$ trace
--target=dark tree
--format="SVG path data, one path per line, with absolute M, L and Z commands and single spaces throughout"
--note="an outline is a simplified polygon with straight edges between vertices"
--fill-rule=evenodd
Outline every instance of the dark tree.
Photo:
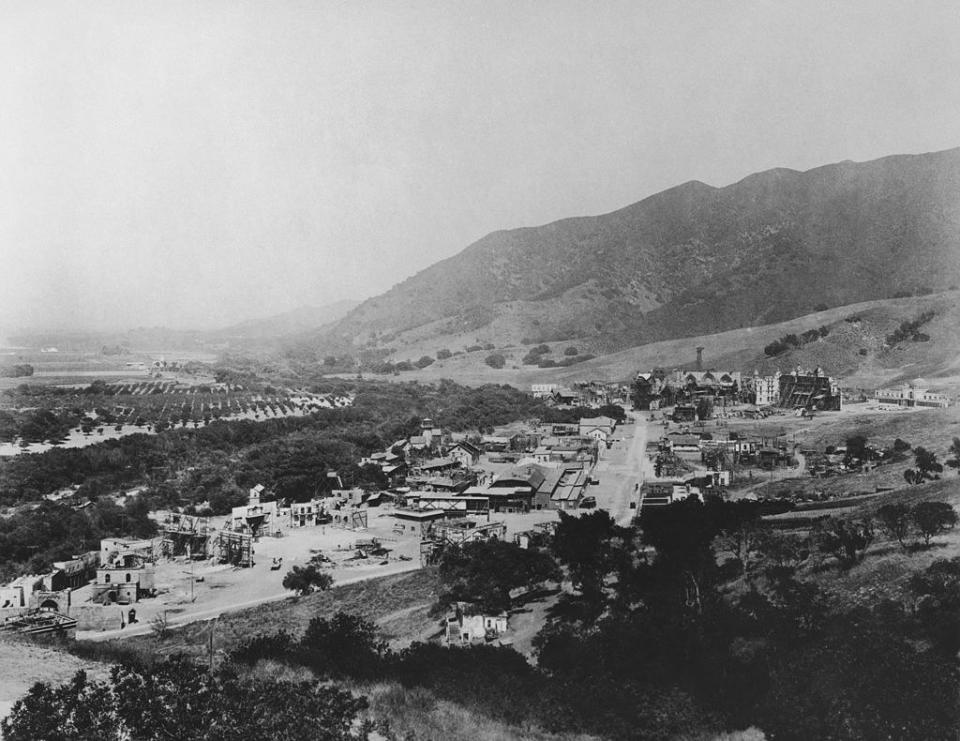
M 318 617 L 311 620 L 298 646 L 305 655 L 300 658 L 322 676 L 336 678 L 346 677 L 367 678 L 375 676 L 388 649 L 387 644 L 380 637 L 376 624 L 358 616 L 338 611 L 331 619 Z
M 960 474 L 960 438 L 954 437 L 948 452 L 950 456 L 946 462 L 949 467 L 957 469 Z
M 912 518 L 914 523 L 924 540 L 925 545 L 929 546 L 930 540 L 936 535 L 955 526 L 957 522 L 957 514 L 951 505 L 945 502 L 930 502 L 918 503 L 912 510 Z
M 886 504 L 878 509 L 877 514 L 882 527 L 886 533 L 897 540 L 902 547 L 907 548 L 903 540 L 910 534 L 911 524 L 911 517 L 910 508 L 902 503 Z
M 517 545 L 496 540 L 484 542 L 469 542 L 460 547 L 452 547 L 445 550 L 441 558 L 439 571 L 444 590 L 439 601 L 445 605 L 460 601 L 475 603 L 481 611 L 497 613 L 508 610 L 511 606 L 510 591 L 522 587 L 531 588 L 546 581 L 559 579 L 558 567 L 549 555 L 535 550 L 521 548 Z
M 597 510 L 589 514 L 578 517 L 559 511 L 560 523 L 555 533 L 552 549 L 555 556 L 567 568 L 574 583 L 588 600 L 601 600 L 605 577 L 616 569 L 618 541 L 622 541 L 627 534 L 624 529 L 619 528 L 606 510 Z
M 919 477 L 917 483 L 927 478 L 932 478 L 943 471 L 943 466 L 937 460 L 936 454 L 922 447 L 919 446 L 914 449 L 915 463 L 917 473 Z
M 874 535 L 871 523 L 866 519 L 857 521 L 832 518 L 827 518 L 824 522 L 818 523 L 814 531 L 814 537 L 819 549 L 823 552 L 834 556 L 840 563 L 841 567 L 848 568 L 860 560 L 871 543 Z
M 281 738 L 291 741 L 343 741 L 366 738 L 366 727 L 357 723 L 359 713 L 367 707 L 366 700 L 335 688 L 308 682 L 300 683 L 258 679 L 243 679 L 228 673 L 214 673 L 181 659 L 170 659 L 149 667 L 115 666 L 108 681 L 91 683 L 81 671 L 70 682 L 57 688 L 39 682 L 14 707 L 10 715 L 0 725 L 4 737 L 10 741 L 156 741 L 175 739 L 182 741 L 225 741 L 242 738 L 251 741 L 266 741 Z
M 295 566 L 284 577 L 282 584 L 283 588 L 298 592 L 301 596 L 316 591 L 324 591 L 332 586 L 333 578 L 328 574 L 319 570 L 315 565 Z
M 489 366 L 496 369 L 500 369 L 504 367 L 506 361 L 504 356 L 501 354 L 495 353 L 487 356 L 484 362 Z

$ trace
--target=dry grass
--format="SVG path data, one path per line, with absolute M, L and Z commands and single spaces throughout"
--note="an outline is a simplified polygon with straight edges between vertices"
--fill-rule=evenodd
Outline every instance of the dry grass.
M 448 701 L 436 698 L 429 690 L 418 688 L 407 688 L 395 683 L 380 683 L 355 686 L 355 691 L 366 696 L 370 704 L 369 716 L 375 721 L 384 722 L 391 733 L 401 739 L 410 734 L 418 741 L 453 741 L 461 739 L 473 741 L 589 741 L 598 737 L 579 734 L 552 734 L 534 726 L 510 726 Z

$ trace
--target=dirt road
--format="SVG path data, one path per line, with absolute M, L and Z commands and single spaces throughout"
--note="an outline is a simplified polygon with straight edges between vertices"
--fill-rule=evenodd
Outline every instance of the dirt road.
M 607 510 L 619 525 L 628 525 L 637 513 L 636 507 L 639 500 L 639 489 L 645 479 L 653 476 L 653 466 L 646 453 L 646 446 L 650 432 L 645 415 L 636 415 L 634 424 L 620 425 L 614 434 L 617 440 L 609 449 L 603 451 L 603 456 L 595 468 L 594 475 L 601 483 L 590 492 L 596 497 L 598 507 Z
M 270 594 L 265 594 L 254 599 L 228 604 L 169 617 L 167 625 L 172 628 L 195 622 L 213 619 L 226 612 L 233 612 L 262 604 L 291 598 L 294 594 L 288 590 Z M 77 631 L 77 640 L 100 641 L 128 638 L 132 636 L 149 634 L 154 628 L 152 622 L 141 622 L 123 629 L 100 631 Z M 393 564 L 378 571 L 352 577 L 337 579 L 334 586 L 341 586 L 390 575 L 404 573 L 421 568 L 419 560 L 411 562 L 401 562 Z

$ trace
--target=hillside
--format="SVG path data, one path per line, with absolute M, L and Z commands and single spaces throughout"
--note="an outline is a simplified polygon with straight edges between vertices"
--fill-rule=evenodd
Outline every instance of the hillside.
M 310 339 L 326 347 L 375 346 L 402 349 L 406 343 L 427 339 L 472 345 L 475 340 L 502 345 L 589 337 L 594 352 L 609 352 L 649 342 L 779 322 L 824 308 L 877 299 L 943 290 L 960 282 L 960 149 L 928 154 L 892 156 L 865 163 L 842 162 L 802 172 L 780 169 L 757 173 L 722 189 L 691 181 L 606 215 L 567 219 L 543 226 L 495 232 L 357 307 L 331 329 Z
M 507 359 L 504 369 L 492 369 L 483 362 L 488 351 L 477 350 L 434 362 L 425 369 L 400 373 L 398 380 L 420 379 L 427 382 L 452 377 L 465 384 L 507 383 L 526 389 L 530 384 L 598 379 L 617 381 L 629 380 L 639 369 L 693 367 L 696 347 L 703 346 L 705 366 L 766 374 L 776 370 L 787 371 L 799 365 L 809 368 L 820 366 L 828 373 L 843 377 L 845 387 L 872 388 L 923 377 L 935 388 L 960 391 L 960 292 L 948 291 L 928 296 L 863 302 L 809 314 L 782 322 L 716 333 L 655 342 L 604 355 L 568 367 L 542 368 L 521 363 L 530 347 L 518 344 L 497 349 Z M 764 347 L 789 333 L 798 334 L 825 326 L 828 333 L 817 340 L 770 358 L 764 353 Z M 926 314 L 933 315 L 920 329 L 930 338 L 926 341 L 905 340 L 890 347 L 886 340 L 902 323 L 912 321 Z M 410 360 L 425 354 L 436 355 L 437 342 L 423 339 L 397 355 Z M 573 340 L 549 343 L 552 358 L 563 358 L 567 347 L 576 347 L 582 351 L 588 344 Z

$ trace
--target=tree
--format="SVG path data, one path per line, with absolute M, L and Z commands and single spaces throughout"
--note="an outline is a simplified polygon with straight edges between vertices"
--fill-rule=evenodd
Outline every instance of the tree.
M 902 547 L 906 548 L 904 540 L 909 534 L 911 526 L 910 508 L 901 502 L 882 506 L 877 513 L 882 527 L 891 537 L 895 538 Z
M 487 356 L 484 362 L 489 366 L 496 369 L 500 369 L 504 367 L 506 361 L 504 356 L 498 353 L 494 353 Z
M 960 622 L 960 556 L 949 559 L 937 559 L 923 572 L 915 573 L 909 582 L 910 589 L 917 596 L 916 611 L 922 625 L 936 647 L 952 660 L 960 649 L 960 631 L 956 630 Z
M 847 461 L 854 460 L 865 460 L 868 456 L 868 452 L 866 447 L 867 439 L 864 435 L 854 435 L 846 439 L 846 457 Z
M 415 362 L 416 367 L 419 369 L 423 369 L 434 363 L 434 359 L 429 356 L 425 355 Z
M 301 596 L 316 591 L 324 591 L 330 588 L 334 582 L 332 576 L 319 570 L 316 566 L 311 564 L 304 567 L 294 566 L 284 577 L 282 584 L 283 588 L 298 592 Z
M 569 356 L 575 356 L 579 354 L 579 350 L 577 347 L 571 346 L 564 349 L 564 355 Z
M 357 724 L 358 714 L 367 707 L 366 700 L 339 689 L 310 682 L 291 682 L 268 679 L 244 679 L 227 672 L 210 673 L 206 667 L 199 667 L 180 657 L 145 667 L 122 665 L 113 667 L 109 681 L 91 682 L 81 670 L 71 681 L 57 688 L 39 682 L 14 706 L 10 715 L 0 725 L 0 730 L 8 741 L 160 741 L 168 738 L 183 741 L 225 741 L 241 738 L 251 741 L 265 741 L 281 738 L 291 741 L 358 741 L 368 736 L 366 724 Z
M 306 654 L 300 658 L 324 677 L 339 678 L 343 677 L 368 678 L 375 676 L 380 669 L 381 662 L 388 650 L 388 645 L 380 638 L 376 624 L 356 615 L 338 611 L 331 619 L 317 617 L 311 620 L 299 644 L 300 651 Z
M 943 467 L 937 460 L 936 454 L 922 447 L 919 446 L 914 449 L 915 463 L 917 474 L 918 474 L 917 483 L 927 478 L 934 479 L 934 475 L 943 472 Z
M 485 613 L 498 613 L 508 610 L 512 603 L 510 592 L 521 587 L 532 588 L 541 583 L 558 579 L 559 573 L 556 564 L 548 554 L 530 549 L 524 549 L 514 544 L 496 540 L 484 542 L 469 542 L 460 547 L 452 547 L 445 550 L 441 558 L 439 572 L 444 589 L 440 599 L 441 604 L 447 605 L 460 601 L 475 603 Z
M 841 567 L 848 568 L 861 559 L 872 541 L 874 536 L 872 524 L 867 518 L 857 521 L 832 518 L 828 518 L 815 526 L 814 532 L 815 541 L 822 552 L 833 555 L 840 563 Z
M 957 469 L 960 474 L 960 438 L 954 437 L 948 452 L 951 457 L 945 462 L 949 467 Z
M 917 504 L 912 511 L 912 518 L 914 523 L 924 540 L 924 545 L 929 546 L 931 538 L 945 530 L 952 529 L 956 524 L 958 519 L 957 514 L 951 505 L 945 502 L 938 502 L 928 501 Z
M 560 522 L 555 533 L 552 550 L 557 559 L 566 566 L 575 585 L 589 602 L 601 600 L 605 576 L 615 570 L 616 562 L 617 540 L 624 538 L 625 531 L 617 525 L 606 510 L 597 510 L 589 514 L 578 517 L 569 515 L 561 510 L 559 514 Z
M 445 348 L 437 351 L 436 356 L 438 360 L 442 360 L 450 358 L 452 355 L 451 351 Z

